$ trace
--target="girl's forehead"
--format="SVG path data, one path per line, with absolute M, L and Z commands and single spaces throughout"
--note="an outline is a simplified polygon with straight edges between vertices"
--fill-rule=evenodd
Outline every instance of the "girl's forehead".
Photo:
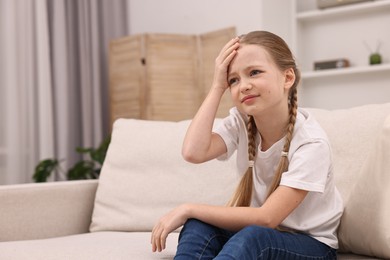
M 230 65 L 231 72 L 232 71 L 237 69 L 241 69 L 244 66 L 269 66 L 273 61 L 271 58 L 270 54 L 266 51 L 266 49 L 258 45 L 250 44 L 243 44 L 238 48 L 236 56 L 235 56 Z

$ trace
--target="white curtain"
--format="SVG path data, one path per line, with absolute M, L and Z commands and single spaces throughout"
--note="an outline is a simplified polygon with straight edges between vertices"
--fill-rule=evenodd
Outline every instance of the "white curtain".
M 58 0 L 54 1 L 42 0 L 0 0 L 0 7 L 0 169 L 0 184 L 7 184 L 31 182 L 35 165 L 42 159 L 57 158 L 62 160 L 62 168 L 66 170 L 81 157 L 75 151 L 75 147 L 96 147 L 108 134 L 108 106 L 107 53 L 109 40 L 127 34 L 126 19 L 126 0 L 105 1 L 101 0 L 82 0 L 76 1 Z M 51 176 L 51 180 L 64 180 L 66 175 Z
M 38 1 L 2 0 L 0 9 L 2 20 L 1 24 L 2 28 L 1 33 L 2 45 L 1 52 L 1 82 L 3 110 L 2 118 L 3 129 L 2 166 L 1 179 L 2 183 L 14 183 L 29 182 L 35 165 L 39 158 L 49 158 L 54 156 L 53 115 L 53 106 L 51 98 L 52 93 L 50 71 L 50 50 L 48 40 L 48 30 L 46 6 L 46 1 Z

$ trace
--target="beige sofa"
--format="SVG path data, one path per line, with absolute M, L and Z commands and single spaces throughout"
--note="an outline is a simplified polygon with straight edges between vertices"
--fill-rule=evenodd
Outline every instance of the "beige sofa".
M 183 202 L 202 202 L 220 205 L 225 204 L 237 182 L 234 157 L 227 162 L 213 161 L 198 165 L 189 164 L 182 159 L 180 153 L 181 142 L 189 121 L 175 122 L 163 122 L 122 119 L 116 121 L 109 150 L 102 171 L 100 180 L 73 181 L 39 184 L 25 184 L 0 187 L 0 259 L 147 259 L 172 259 L 176 248 L 178 233 L 171 234 L 168 238 L 168 248 L 161 253 L 152 253 L 150 243 L 150 231 L 153 225 L 160 216 L 175 206 Z M 317 109 L 309 109 L 327 131 L 332 144 L 335 174 L 338 187 L 345 201 L 345 210 L 339 230 L 340 246 L 340 259 L 357 259 L 390 258 L 390 102 L 389 104 L 371 105 L 342 110 L 329 111 Z

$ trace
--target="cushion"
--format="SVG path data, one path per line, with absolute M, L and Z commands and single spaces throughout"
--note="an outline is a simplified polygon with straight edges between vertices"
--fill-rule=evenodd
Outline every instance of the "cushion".
M 350 199 L 345 209 L 339 233 L 339 237 L 343 242 L 343 250 L 359 254 L 372 255 L 386 259 L 390 259 L 390 160 L 390 115 L 384 123 L 383 127 L 376 139 L 375 148 L 369 155 L 356 179 L 358 179 L 352 189 Z
M 318 109 L 309 109 L 328 134 L 332 146 L 335 178 L 337 186 L 344 200 L 345 208 L 339 229 L 340 251 L 358 253 L 372 256 L 390 258 L 390 226 L 389 222 L 390 216 L 390 195 L 389 191 L 390 183 L 390 170 L 389 157 L 390 143 L 389 124 L 390 104 L 376 104 L 363 106 L 347 109 L 330 111 Z
M 151 233 L 147 232 L 95 232 L 91 233 L 45 239 L 5 242 L 0 243 L 0 255 L 1 259 L 22 260 L 44 259 L 67 260 L 94 260 L 98 259 L 127 260 L 172 260 L 175 256 L 178 239 L 178 233 L 173 232 L 168 236 L 165 250 L 161 252 L 152 253 L 150 242 Z M 350 260 L 354 259 L 367 260 L 372 258 L 348 254 L 346 255 L 338 255 L 338 260 Z
M 380 132 L 385 119 L 390 113 L 390 103 L 385 104 L 377 104 L 367 105 L 346 109 L 328 110 L 311 108 L 306 110 L 312 113 L 326 132 L 329 138 L 332 147 L 334 171 L 336 184 L 346 205 L 348 203 L 354 183 L 356 182 L 356 178 L 371 151 L 373 150 L 376 138 Z
M 94 260 L 98 259 L 109 260 L 152 260 L 173 259 L 176 249 L 178 237 L 178 233 L 172 233 L 168 236 L 165 251 L 153 253 L 151 249 L 150 238 L 152 233 L 146 232 L 94 232 L 83 234 L 45 239 L 5 242 L 0 243 L 0 259 L 5 260 L 39 260 L 43 259 L 60 260 Z
M 238 181 L 234 155 L 230 160 L 223 162 L 214 160 L 201 164 L 192 164 L 185 161 L 181 155 L 181 149 L 183 138 L 190 121 L 173 122 L 151 121 L 131 119 L 119 119 L 114 123 L 111 141 L 102 170 L 97 191 L 90 230 L 93 232 L 98 231 L 150 231 L 161 216 L 180 204 L 187 202 L 193 202 L 223 205 L 227 203 Z

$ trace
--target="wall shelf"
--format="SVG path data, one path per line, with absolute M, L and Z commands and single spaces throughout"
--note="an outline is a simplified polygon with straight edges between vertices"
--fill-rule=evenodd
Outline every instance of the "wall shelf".
M 331 109 L 347 108 L 364 104 L 390 102 L 390 62 L 389 58 L 390 44 L 390 35 L 387 27 L 390 23 L 390 0 L 376 0 L 323 9 L 318 9 L 315 0 L 294 0 L 293 5 L 291 27 L 293 48 L 298 64 L 301 69 L 302 87 L 299 98 L 301 106 Z M 313 65 L 314 61 L 322 61 L 337 59 L 341 57 L 348 59 L 352 67 L 335 69 L 320 70 L 314 71 Z M 379 51 L 382 56 L 382 64 L 374 65 L 368 65 L 368 57 L 371 51 L 366 49 L 363 43 L 372 48 L 378 47 L 378 42 L 382 43 Z
M 390 8 L 390 0 L 376 0 L 378 1 L 373 1 L 360 3 L 337 7 L 333 7 L 325 9 L 320 9 L 308 11 L 301 12 L 297 13 L 296 17 L 297 21 L 303 22 L 322 19 L 328 19 L 332 17 L 363 13 L 379 11 L 385 8 Z
M 302 79 L 312 79 L 326 77 L 336 76 L 349 75 L 367 73 L 379 72 L 383 72 L 388 71 L 390 74 L 390 63 L 385 64 L 366 66 L 353 67 L 336 69 L 329 69 L 325 70 L 311 71 L 302 72 L 302 76 L 301 74 Z

